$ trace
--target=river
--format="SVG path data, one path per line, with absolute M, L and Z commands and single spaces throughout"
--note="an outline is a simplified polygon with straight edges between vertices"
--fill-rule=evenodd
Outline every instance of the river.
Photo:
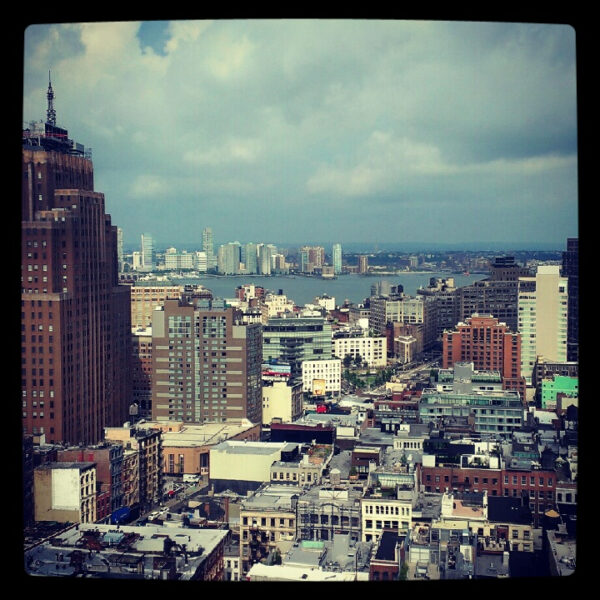
M 215 297 L 224 298 L 233 298 L 237 287 L 246 284 L 254 284 L 276 293 L 280 291 L 300 306 L 314 302 L 315 297 L 325 294 L 334 298 L 336 305 L 342 305 L 346 299 L 354 303 L 360 303 L 371 294 L 371 286 L 382 281 L 395 285 L 402 284 L 405 294 L 415 297 L 418 287 L 427 287 L 431 278 L 454 278 L 456 287 L 463 287 L 488 276 L 484 273 L 468 274 L 459 274 L 427 272 L 409 272 L 392 275 L 374 276 L 365 276 L 353 274 L 343 274 L 334 279 L 324 279 L 317 277 L 293 276 L 285 275 L 263 276 L 244 275 L 226 276 L 207 276 L 190 279 L 172 279 L 175 284 L 200 284 L 212 291 Z

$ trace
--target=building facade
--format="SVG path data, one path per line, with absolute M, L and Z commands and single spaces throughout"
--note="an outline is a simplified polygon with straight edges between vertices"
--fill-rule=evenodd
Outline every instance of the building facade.
M 518 329 L 522 337 L 521 372 L 528 384 L 532 383 L 533 370 L 538 356 L 542 356 L 551 361 L 560 362 L 567 362 L 568 306 L 568 278 L 560 276 L 560 267 L 552 265 L 543 265 L 538 267 L 535 277 L 523 277 L 519 279 L 518 308 L 519 308 Z
M 521 375 L 521 335 L 510 331 L 506 325 L 490 315 L 482 315 L 474 314 L 463 323 L 458 323 L 454 331 L 445 331 L 443 335 L 442 365 L 445 370 L 460 362 L 473 362 L 475 369 L 481 371 L 499 371 L 502 377 L 504 389 L 511 389 L 519 392 L 525 398 L 525 380 Z
M 262 394 L 261 390 L 262 336 L 260 324 L 241 324 L 234 309 L 225 305 L 223 301 L 197 300 L 193 305 L 170 299 L 165 301 L 164 306 L 154 312 L 153 327 L 153 348 L 152 419 L 160 422 L 169 420 L 200 423 L 246 418 L 255 423 L 262 423 Z
M 263 329 L 263 358 L 265 362 L 274 359 L 279 359 L 291 366 L 291 374 L 294 378 L 302 375 L 302 361 L 307 360 L 323 360 L 332 358 L 332 325 L 323 318 L 270 318 Z
M 52 103 L 53 93 L 50 85 L 48 118 L 45 124 L 33 123 L 23 133 L 22 163 L 21 312 L 22 416 L 24 433 L 45 434 L 49 442 L 95 443 L 101 440 L 104 426 L 123 424 L 131 399 L 131 388 L 128 374 L 131 354 L 129 288 L 119 284 L 117 245 L 117 230 L 106 213 L 103 194 L 94 190 L 93 165 L 89 155 L 82 146 L 69 139 L 67 131 L 56 126 Z

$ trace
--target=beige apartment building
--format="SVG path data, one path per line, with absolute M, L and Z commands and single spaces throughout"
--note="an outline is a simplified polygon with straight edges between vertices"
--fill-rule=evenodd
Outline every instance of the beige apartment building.
M 130 292 L 131 296 L 131 325 L 133 329 L 151 327 L 152 323 L 152 315 L 155 308 L 162 305 L 166 299 L 173 298 L 181 298 L 184 290 L 183 286 L 173 285 L 157 285 L 156 281 L 149 284 L 144 284 L 144 282 L 136 282 L 136 284 L 131 286 Z
M 34 500 L 35 510 L 34 515 L 35 521 L 50 521 L 78 523 L 92 523 L 96 521 L 96 498 L 97 494 L 96 475 L 96 464 L 92 462 L 51 462 L 36 467 L 34 471 Z
M 556 265 L 539 265 L 535 277 L 520 277 L 518 297 L 518 329 L 521 335 L 521 374 L 530 386 L 532 382 L 532 376 L 537 357 L 542 356 L 547 360 L 562 363 L 567 363 L 568 294 L 568 278 L 560 276 L 560 267 Z

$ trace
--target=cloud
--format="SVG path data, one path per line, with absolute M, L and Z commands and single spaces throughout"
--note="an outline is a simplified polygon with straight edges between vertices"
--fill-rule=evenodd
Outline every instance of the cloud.
M 231 139 L 218 146 L 212 146 L 205 150 L 199 149 L 195 149 L 184 152 L 183 157 L 184 161 L 196 165 L 219 165 L 231 163 L 252 163 L 256 161 L 261 154 L 261 146 L 260 141 L 249 139 Z
M 375 218 L 388 221 L 384 209 L 368 212 L 379 201 L 393 215 L 393 202 L 437 202 L 476 203 L 477 207 L 493 205 L 499 196 L 512 196 L 520 187 L 531 203 L 539 196 L 543 178 L 564 192 L 564 206 L 573 206 L 573 217 L 565 227 L 576 227 L 576 181 L 577 139 L 574 37 L 569 27 L 528 24 L 350 20 L 279 20 L 176 21 L 145 26 L 135 22 L 34 25 L 25 32 L 24 120 L 44 118 L 48 72 L 51 68 L 58 120 L 77 141 L 93 148 L 96 182 L 101 182 L 113 220 L 136 229 L 136 213 L 143 198 L 175 197 L 195 208 L 193 198 L 217 196 L 243 202 L 250 210 L 269 197 L 279 208 L 268 225 L 310 231 L 317 214 L 339 214 L 346 202 L 366 207 L 355 221 L 376 230 Z M 207 225 L 225 232 L 233 225 L 211 207 L 202 213 Z M 539 227 L 555 231 L 552 214 L 540 212 Z M 172 211 L 173 228 L 181 227 L 183 238 L 189 221 Z M 248 237 L 258 239 L 260 232 L 248 230 Z M 343 233 L 351 238 L 354 232 L 347 226 Z M 297 208 L 310 205 L 315 214 Z M 251 226 L 258 228 L 264 220 L 256 219 Z M 156 216 L 157 230 L 165 224 Z

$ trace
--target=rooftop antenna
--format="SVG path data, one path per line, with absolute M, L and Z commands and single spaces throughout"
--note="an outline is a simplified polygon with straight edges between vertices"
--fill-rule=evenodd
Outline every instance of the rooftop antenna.
M 47 94 L 48 105 L 47 108 L 47 122 L 55 127 L 56 124 L 56 112 L 53 106 L 54 93 L 52 88 L 50 74 L 50 69 L 49 71 L 49 84 Z

